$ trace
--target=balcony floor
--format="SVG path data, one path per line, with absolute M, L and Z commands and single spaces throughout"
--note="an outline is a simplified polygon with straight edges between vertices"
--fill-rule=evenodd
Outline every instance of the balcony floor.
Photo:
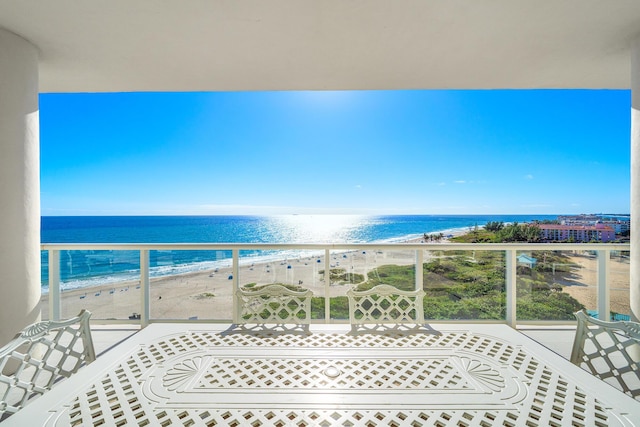
M 520 326 L 516 329 L 522 333 L 563 357 L 566 359 L 570 359 L 575 333 L 576 330 L 575 326 L 562 325 L 564 326 Z

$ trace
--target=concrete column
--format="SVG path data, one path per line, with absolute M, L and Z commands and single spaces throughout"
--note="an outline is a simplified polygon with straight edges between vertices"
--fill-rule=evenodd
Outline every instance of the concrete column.
M 631 52 L 631 173 L 630 179 L 631 185 L 630 205 L 631 215 L 631 240 L 630 285 L 630 304 L 632 320 L 639 321 L 640 317 L 640 207 L 640 38 L 634 41 Z
M 25 326 L 39 320 L 40 276 L 40 216 L 38 70 L 38 52 L 34 45 L 13 33 L 0 29 L 0 345 L 3 345 Z

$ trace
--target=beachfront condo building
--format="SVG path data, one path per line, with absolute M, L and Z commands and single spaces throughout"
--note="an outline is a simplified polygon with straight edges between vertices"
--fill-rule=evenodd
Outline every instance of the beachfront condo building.
M 586 215 L 572 215 L 568 216 L 566 215 L 558 216 L 558 221 L 563 225 L 588 225 L 603 224 L 613 228 L 616 234 L 628 234 L 630 230 L 631 221 L 625 217 L 621 216 L 595 215 Z
M 606 243 L 616 239 L 616 235 L 615 230 L 607 225 L 602 224 L 586 225 L 568 225 L 546 224 L 538 224 L 541 232 L 541 240 L 549 242 L 564 242 L 568 241 L 575 242 L 601 242 Z

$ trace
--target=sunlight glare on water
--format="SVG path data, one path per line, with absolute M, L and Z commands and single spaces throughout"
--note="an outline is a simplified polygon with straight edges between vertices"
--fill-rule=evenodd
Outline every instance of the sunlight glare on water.
M 352 215 L 284 215 L 272 217 L 270 222 L 271 232 L 274 236 L 278 236 L 278 240 L 282 242 L 297 243 L 331 243 L 354 242 L 358 242 L 363 227 L 368 221 L 366 216 Z

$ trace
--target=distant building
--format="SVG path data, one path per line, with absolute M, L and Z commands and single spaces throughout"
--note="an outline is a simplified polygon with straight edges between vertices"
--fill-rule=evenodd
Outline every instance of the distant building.
M 563 225 L 570 225 L 574 226 L 581 225 L 590 225 L 603 224 L 612 228 L 616 234 L 623 234 L 629 232 L 630 228 L 630 220 L 620 216 L 612 216 L 590 215 L 582 214 L 580 215 L 572 215 L 558 216 L 558 221 Z
M 618 234 L 622 234 L 628 232 L 630 229 L 630 221 L 628 220 L 605 220 L 601 222 L 601 223 L 614 229 L 615 233 Z
M 583 225 L 594 224 L 602 219 L 600 216 L 591 214 L 587 215 L 588 214 L 582 214 L 578 215 L 564 215 L 558 216 L 558 221 L 563 225 L 574 225 L 579 224 Z
M 609 226 L 601 223 L 597 223 L 593 225 L 567 225 L 545 224 L 538 224 L 541 232 L 541 239 L 544 241 L 567 241 L 572 240 L 576 242 L 589 242 L 593 241 L 602 242 L 607 242 L 615 240 L 615 230 Z

